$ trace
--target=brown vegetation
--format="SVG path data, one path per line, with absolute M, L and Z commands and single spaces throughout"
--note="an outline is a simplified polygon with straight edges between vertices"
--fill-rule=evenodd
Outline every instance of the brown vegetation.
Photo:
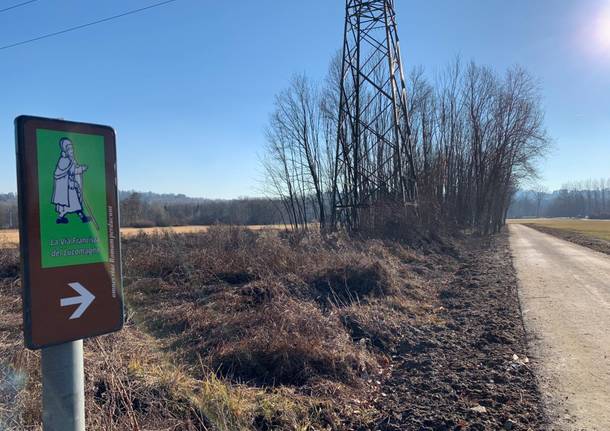
M 90 429 L 221 429 L 343 429 L 364 420 L 365 410 L 351 417 L 341 411 L 355 394 L 366 398 L 373 389 L 366 386 L 365 376 L 381 376 L 386 355 L 370 346 L 362 335 L 351 337 L 356 323 L 369 335 L 387 330 L 373 316 L 400 304 L 401 312 L 416 306 L 406 299 L 398 299 L 401 280 L 392 263 L 384 260 L 391 254 L 380 242 L 358 243 L 340 237 L 325 242 L 319 237 L 303 237 L 271 231 L 255 232 L 247 229 L 216 227 L 203 234 L 139 234 L 124 242 L 125 288 L 129 320 L 123 332 L 86 342 L 87 410 Z M 4 375 L 21 377 L 10 398 L 2 399 L 1 419 L 14 429 L 38 429 L 40 422 L 39 354 L 23 350 L 19 325 L 21 321 L 17 254 L 16 249 L 2 248 L 2 287 L 0 307 L 3 311 L 1 335 L 0 361 Z
M 485 324 L 475 320 L 466 334 L 449 326 L 444 297 L 461 290 L 450 285 L 461 265 L 460 246 L 440 240 L 418 248 L 390 241 L 349 239 L 338 235 L 325 239 L 321 236 L 214 226 L 208 233 L 136 235 L 124 241 L 125 290 L 128 309 L 126 327 L 121 333 L 86 341 L 87 412 L 90 429 L 117 430 L 249 430 L 391 429 L 392 406 L 388 393 L 401 399 L 401 391 L 408 391 L 413 379 L 441 383 L 445 377 L 441 357 L 447 357 L 460 344 L 459 355 L 468 354 L 468 335 Z M 1 253 L 0 369 L 11 388 L 0 389 L 0 415 L 7 429 L 40 429 L 40 382 L 38 353 L 23 350 L 19 325 L 21 320 L 16 250 L 4 249 Z M 462 381 L 459 389 L 448 389 L 442 409 L 436 409 L 424 390 L 415 398 L 406 397 L 401 408 L 425 404 L 439 423 L 458 423 L 459 417 L 480 424 L 499 424 L 506 413 L 531 425 L 542 419 L 534 408 L 537 393 L 530 373 L 522 381 L 505 381 L 506 408 L 495 403 L 487 418 L 472 418 L 468 407 L 478 399 L 478 381 L 485 378 L 474 364 L 452 370 L 454 378 Z M 502 357 L 510 351 L 523 352 L 513 325 L 502 331 L 502 350 L 489 349 L 487 340 L 499 335 L 491 329 L 479 348 L 500 370 L 511 362 Z M 404 417 L 402 429 L 412 429 L 425 416 L 422 405 Z M 433 353 L 431 366 L 404 369 L 408 351 L 410 360 L 424 361 Z M 528 397 L 521 407 L 529 413 L 516 416 L 512 389 L 516 397 Z M 470 401 L 455 406 L 455 390 Z M 504 293 L 502 304 L 513 294 L 494 283 Z M 486 305 L 491 316 L 495 314 L 493 302 Z M 476 301 L 468 298 L 468 304 L 479 311 Z
M 372 353 L 354 344 L 343 326 L 337 310 L 354 302 L 363 303 L 397 290 L 398 280 L 394 270 L 374 255 L 352 247 L 344 240 L 336 239 L 326 243 L 320 238 L 281 238 L 270 232 L 259 234 L 239 228 L 214 228 L 207 235 L 155 236 L 153 242 L 159 246 L 155 261 L 151 262 L 146 251 L 151 242 L 149 237 L 139 236 L 129 241 L 127 254 L 135 258 L 129 264 L 139 280 L 132 285 L 128 298 L 134 309 L 146 311 L 136 314 L 158 336 L 167 338 L 180 355 L 190 361 L 198 359 L 206 366 L 235 381 L 268 386 L 285 384 L 303 386 L 321 377 L 338 382 L 353 382 L 362 373 L 375 371 L 378 362 Z M 159 302 L 165 304 L 162 308 L 153 306 Z

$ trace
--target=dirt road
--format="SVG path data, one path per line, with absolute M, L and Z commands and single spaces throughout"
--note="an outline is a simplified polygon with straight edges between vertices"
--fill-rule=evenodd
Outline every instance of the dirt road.
M 537 231 L 522 225 L 510 225 L 512 253 L 520 284 L 520 295 L 525 323 L 529 333 L 533 356 L 540 378 L 541 388 L 546 397 L 553 422 L 553 429 L 600 431 L 610 430 L 610 257 Z

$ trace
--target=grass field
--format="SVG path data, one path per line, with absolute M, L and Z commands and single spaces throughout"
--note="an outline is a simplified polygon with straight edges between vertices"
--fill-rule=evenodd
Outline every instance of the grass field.
M 610 220 L 590 220 L 580 219 L 552 218 L 541 218 L 539 219 L 515 219 L 507 221 L 510 224 L 534 224 L 545 227 L 574 232 L 595 238 L 610 241 Z M 125 228 L 121 229 L 121 233 L 125 236 L 132 236 L 141 232 L 148 233 L 152 233 L 168 231 L 179 233 L 188 233 L 207 232 L 210 226 L 180 226 L 178 227 L 156 228 Z M 0 230 L 0 244 L 10 244 L 15 245 L 19 243 L 19 236 L 17 230 Z M 270 229 L 285 229 L 286 225 L 253 225 L 247 227 L 252 230 Z
M 510 220 L 509 223 L 526 224 L 533 224 L 549 228 L 573 232 L 594 238 L 610 241 L 610 220 L 600 220 L 570 219 L 560 218 L 554 219 L 528 219 Z
M 134 236 L 141 232 L 150 234 L 151 233 L 165 232 L 169 231 L 177 233 L 188 233 L 207 232 L 211 226 L 179 226 L 177 227 L 157 228 L 159 227 L 151 228 L 122 228 L 121 231 L 122 235 L 127 236 Z M 0 230 L 0 245 L 6 244 L 9 245 L 18 245 L 19 241 L 19 234 L 18 230 L 14 230 Z M 276 229 L 280 230 L 288 227 L 285 225 L 251 225 L 247 227 L 252 230 L 271 229 Z

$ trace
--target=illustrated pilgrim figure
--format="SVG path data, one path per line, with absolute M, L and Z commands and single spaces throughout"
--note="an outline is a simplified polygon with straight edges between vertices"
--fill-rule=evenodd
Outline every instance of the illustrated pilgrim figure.
M 78 215 L 83 223 L 89 223 L 90 219 L 84 212 L 84 201 L 82 185 L 82 175 L 89 168 L 85 165 L 79 165 L 75 157 L 73 145 L 70 139 L 63 138 L 58 142 L 61 150 L 61 155 L 57 163 L 54 175 L 54 189 L 52 202 L 58 215 L 56 222 L 58 224 L 65 224 L 70 223 L 66 215 L 74 213 Z

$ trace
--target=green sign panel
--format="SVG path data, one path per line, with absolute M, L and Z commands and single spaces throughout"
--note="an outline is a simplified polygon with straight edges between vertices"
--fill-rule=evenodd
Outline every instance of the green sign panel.
M 49 268 L 108 262 L 109 256 L 107 218 L 105 146 L 103 136 L 64 132 L 39 128 L 36 132 L 37 138 L 38 185 L 40 208 L 41 249 L 42 268 Z

